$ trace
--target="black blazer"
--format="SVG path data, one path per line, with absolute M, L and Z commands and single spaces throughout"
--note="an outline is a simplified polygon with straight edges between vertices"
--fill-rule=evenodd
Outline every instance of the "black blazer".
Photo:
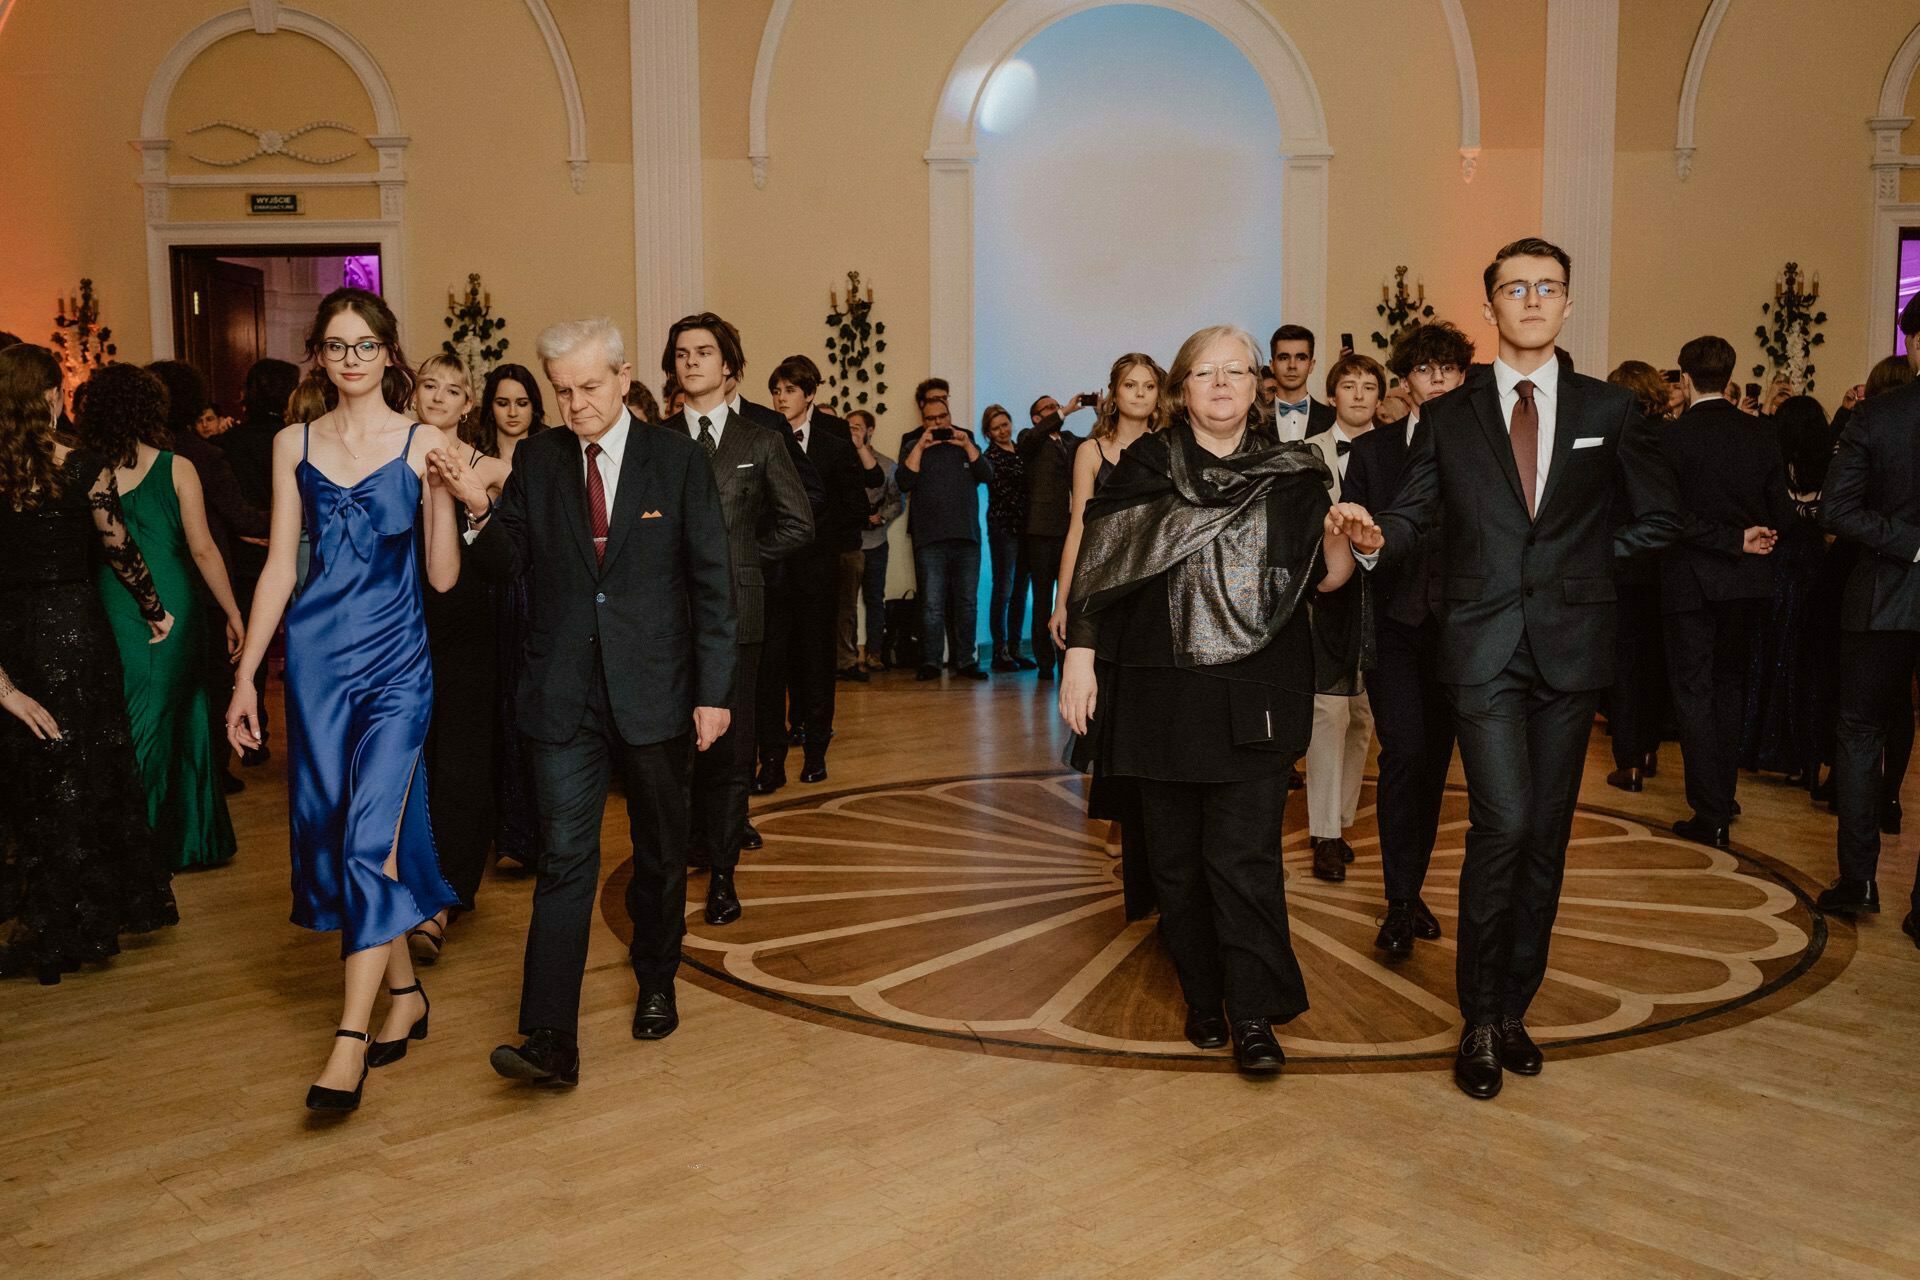
M 859 550 L 871 508 L 866 490 L 885 484 L 885 474 L 877 463 L 871 469 L 863 467 L 851 442 L 849 423 L 815 409 L 804 454 L 813 465 L 825 490 L 826 521 L 815 530 L 817 545 L 834 553 Z
M 1347 460 L 1347 470 L 1341 487 L 1342 500 L 1359 505 L 1376 515 L 1391 507 L 1400 494 L 1411 453 L 1404 422 L 1374 428 L 1354 441 Z M 1382 563 L 1371 575 L 1381 617 L 1408 627 L 1420 627 L 1432 613 L 1438 601 L 1440 580 L 1436 571 L 1440 520 L 1436 522 L 1420 546 L 1394 564 Z M 1429 430 L 1423 413 L 1415 437 Z
M 648 428 L 629 417 L 630 427 L 609 521 L 604 563 L 596 564 L 587 508 L 583 449 L 576 434 L 562 427 L 530 437 L 515 452 L 512 471 L 496 509 L 470 548 L 474 562 L 491 577 L 507 580 L 524 573 L 530 594 L 529 638 L 516 712 L 519 729 L 538 742 L 565 743 L 579 729 L 594 682 L 604 677 L 615 725 L 624 741 L 637 747 L 689 733 L 694 706 L 727 707 L 735 662 L 736 626 L 727 526 L 706 453 L 683 433 Z
M 739 415 L 729 414 L 710 464 L 727 525 L 737 621 L 737 642 L 743 646 L 764 641 L 765 566 L 792 555 L 814 539 L 812 514 L 801 479 L 778 435 Z M 698 440 L 687 431 L 685 416 L 678 416 L 657 429 Z
M 1692 406 L 1677 419 L 1657 428 L 1661 447 L 1676 477 L 1683 523 L 1681 537 L 1660 559 L 1663 613 L 1697 610 L 1710 602 L 1765 599 L 1771 595 L 1774 575 L 1771 559 L 1743 552 L 1744 531 L 1753 525 L 1787 530 L 1796 518 L 1786 485 L 1785 468 L 1774 424 L 1749 414 L 1722 398 Z
M 1398 564 L 1420 550 L 1437 521 L 1444 527 L 1438 677 L 1444 683 L 1476 686 L 1503 671 L 1526 633 L 1539 669 L 1548 683 L 1563 692 L 1605 688 L 1613 682 L 1615 623 L 1614 557 L 1667 546 L 1680 534 L 1675 483 L 1652 426 L 1640 415 L 1629 391 L 1561 368 L 1549 475 L 1534 518 L 1529 518 L 1491 366 L 1475 366 L 1461 387 L 1422 406 L 1427 429 L 1417 434 L 1397 501 L 1376 519 L 1385 533 L 1382 563 Z M 1632 516 L 1624 525 L 1615 518 L 1621 501 Z
M 1028 498 L 1022 530 L 1028 536 L 1065 538 L 1070 525 L 1072 460 L 1082 437 L 1064 430 L 1062 416 L 1055 412 L 1036 426 L 1021 431 L 1015 441 L 1015 452 L 1023 459 Z
M 738 400 L 738 415 L 776 433 L 785 441 L 789 456 L 807 494 L 816 530 L 826 525 L 828 504 L 826 490 L 817 470 L 801 449 L 784 417 L 772 408 L 755 403 L 742 396 Z
M 1822 490 L 1822 520 L 1828 530 L 1865 548 L 1847 581 L 1842 599 L 1840 625 L 1846 631 L 1920 631 L 1920 570 L 1914 562 L 1920 551 L 1920 383 L 1865 400 L 1849 418 Z

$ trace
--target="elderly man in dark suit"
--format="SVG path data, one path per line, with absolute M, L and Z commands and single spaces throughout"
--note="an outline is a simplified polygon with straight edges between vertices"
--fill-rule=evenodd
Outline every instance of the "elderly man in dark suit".
M 1732 378 L 1737 353 L 1724 339 L 1707 335 L 1685 344 L 1678 359 L 1688 410 L 1659 431 L 1661 445 L 1676 476 L 1683 520 L 1683 537 L 1661 557 L 1661 596 L 1667 665 L 1680 728 L 1686 793 L 1694 815 L 1672 825 L 1677 835 L 1725 848 L 1736 803 L 1738 756 L 1749 662 L 1762 605 L 1773 594 L 1773 570 L 1768 561 L 1779 529 L 1795 519 L 1777 434 L 1769 421 L 1744 412 L 1721 394 Z
M 1820 909 L 1845 914 L 1879 911 L 1877 872 L 1880 844 L 1881 763 L 1887 706 L 1900 702 L 1920 652 L 1920 383 L 1866 399 L 1846 424 L 1823 490 L 1823 519 L 1830 532 L 1859 543 L 1865 550 L 1846 584 L 1841 607 L 1841 681 L 1834 783 L 1839 820 L 1838 849 L 1839 879 L 1817 899 Z M 1920 298 L 1904 310 L 1900 325 L 1907 338 L 1907 359 L 1920 369 Z M 1917 877 L 1902 929 L 1920 947 L 1920 881 Z
M 766 567 L 795 553 L 813 539 L 814 527 L 807 494 L 781 435 L 730 411 L 725 390 L 741 361 L 736 330 L 713 314 L 688 315 L 671 326 L 662 360 L 663 371 L 675 379 L 685 397 L 682 412 L 660 428 L 692 439 L 708 457 L 725 514 L 733 568 L 738 654 L 727 705 L 733 717 L 727 732 L 710 750 L 696 758 L 692 774 L 690 862 L 710 871 L 704 918 L 712 925 L 726 925 L 742 914 L 733 879 L 747 828 L 749 790 L 755 758 L 756 681 L 764 636 Z
M 475 563 L 492 578 L 525 577 L 531 597 L 527 668 L 516 717 L 529 742 L 541 834 L 537 885 L 526 954 L 520 1020 L 525 1043 L 496 1048 L 491 1065 L 506 1078 L 572 1085 L 579 1079 L 577 1019 L 599 872 L 599 833 L 612 774 L 618 769 L 626 791 L 634 863 L 625 903 L 634 928 L 630 956 L 640 992 L 633 1023 L 634 1038 L 661 1039 L 678 1025 L 673 985 L 684 930 L 690 753 L 709 749 L 725 732 L 737 651 L 733 577 L 725 518 L 707 457 L 690 437 L 637 425 L 623 403 L 631 375 L 618 329 L 604 319 L 559 323 L 541 334 L 537 347 L 568 429 L 534 436 L 517 450 L 505 489 L 495 506 L 457 455 L 436 450 L 431 463 L 468 512 Z
M 1543 980 L 1587 743 L 1599 696 L 1613 677 L 1614 557 L 1667 546 L 1680 532 L 1674 478 L 1630 392 L 1575 373 L 1557 358 L 1556 339 L 1569 312 L 1569 256 L 1544 240 L 1526 239 L 1504 246 L 1484 272 L 1485 316 L 1499 334 L 1498 357 L 1489 368 L 1473 370 L 1462 387 L 1428 403 L 1398 499 L 1369 534 L 1363 511 L 1351 533 L 1361 553 L 1377 546 L 1389 565 L 1418 553 L 1437 524 L 1445 527 L 1437 675 L 1448 687 L 1469 793 L 1470 826 L 1461 883 L 1456 982 L 1466 1026 L 1454 1067 L 1456 1084 L 1473 1098 L 1491 1098 L 1501 1090 L 1503 1069 L 1530 1076 L 1542 1070 L 1542 1056 L 1523 1025 L 1526 1011 Z

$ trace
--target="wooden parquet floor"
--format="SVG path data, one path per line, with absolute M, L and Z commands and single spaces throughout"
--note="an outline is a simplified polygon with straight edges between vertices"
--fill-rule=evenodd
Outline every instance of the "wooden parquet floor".
M 977 949 L 1065 909 L 991 906 L 992 929 L 922 927 L 928 901 L 751 902 L 736 935 L 697 926 L 687 954 L 724 973 L 730 956 L 700 943 L 777 939 L 896 916 L 915 920 L 884 948 L 870 929 L 821 945 L 763 947 L 755 965 L 785 984 L 881 991 L 895 1025 L 871 1033 L 714 978 L 681 983 L 681 1031 L 657 1045 L 631 1041 L 632 982 L 614 931 L 596 923 L 583 1009 L 583 1085 L 575 1092 L 525 1092 L 493 1077 L 485 1055 L 512 1033 L 531 880 L 495 873 L 426 981 L 434 1002 L 433 1037 L 369 1080 L 364 1108 L 341 1124 L 310 1124 L 300 1100 L 326 1052 L 338 1000 L 337 940 L 288 925 L 285 792 L 277 756 L 234 802 L 242 853 L 230 868 L 176 879 L 182 924 L 55 988 L 0 984 L 0 1277 L 23 1278 L 434 1277 L 1396 1277 L 1919 1277 L 1920 953 L 1897 929 L 1920 835 L 1890 841 L 1881 881 L 1889 912 L 1831 929 L 1811 969 L 1750 1008 L 1712 1013 L 1745 980 L 1778 977 L 1815 923 L 1799 904 L 1768 911 L 1760 884 L 1813 886 L 1831 877 L 1833 820 L 1777 781 L 1743 778 L 1739 840 L 1753 866 L 1717 870 L 1651 834 L 1685 811 L 1676 747 L 1642 796 L 1605 788 L 1606 738 L 1595 732 L 1584 794 L 1596 838 L 1583 904 L 1568 905 L 1554 962 L 1589 985 L 1559 994 L 1555 1021 L 1576 1029 L 1651 991 L 1707 1023 L 1551 1054 L 1546 1073 L 1477 1104 L 1453 1090 L 1445 1060 L 1313 1067 L 1313 1045 L 1402 1044 L 1435 1034 L 1444 974 L 1408 973 L 1397 1029 L 1374 1026 L 1383 982 L 1364 973 L 1377 872 L 1363 843 L 1346 895 L 1311 889 L 1290 837 L 1292 914 L 1307 954 L 1357 953 L 1344 967 L 1308 962 L 1316 1010 L 1289 1029 L 1301 1068 L 1260 1085 L 1191 1061 L 1178 1070 L 1124 1070 L 1058 1047 L 1063 1033 L 1166 1045 L 1165 976 L 1147 941 L 1096 973 L 1087 964 L 1120 940 L 1095 828 L 1074 842 L 1070 803 L 1009 792 L 1002 776 L 1062 779 L 1051 689 L 1025 676 L 958 688 L 884 676 L 865 689 L 842 686 L 831 781 L 772 796 L 767 860 L 741 877 L 747 898 L 817 898 L 835 873 L 791 868 L 845 863 L 853 841 L 904 843 L 861 796 L 903 791 L 909 821 L 936 780 L 965 779 L 960 800 L 991 800 L 989 885 L 1043 878 L 1093 910 L 1034 937 Z M 936 1043 L 915 1020 L 1034 1022 L 1018 1052 Z M 605 823 L 607 877 L 626 854 L 619 800 Z M 1037 822 L 1065 827 L 1054 853 L 1024 845 Z M 1014 891 L 960 887 L 948 907 Z M 903 865 L 892 848 L 855 854 L 872 865 Z M 1647 939 L 1713 954 L 1660 953 Z

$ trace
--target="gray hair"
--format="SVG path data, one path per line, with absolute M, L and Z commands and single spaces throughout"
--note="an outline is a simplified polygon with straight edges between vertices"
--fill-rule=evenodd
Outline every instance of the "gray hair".
M 543 364 L 570 355 L 589 343 L 599 343 L 611 367 L 616 372 L 626 364 L 624 342 L 620 329 L 607 317 L 601 316 L 559 322 L 551 325 L 541 332 L 536 341 L 536 351 Z

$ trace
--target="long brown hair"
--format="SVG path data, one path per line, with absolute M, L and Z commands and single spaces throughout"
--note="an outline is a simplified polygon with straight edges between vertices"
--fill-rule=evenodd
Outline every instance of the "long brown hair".
M 374 338 L 383 344 L 389 361 L 382 378 L 383 399 L 396 412 L 409 413 L 414 379 L 400 344 L 396 317 L 380 295 L 352 287 L 342 287 L 327 295 L 319 305 L 306 341 L 306 356 L 316 371 L 325 376 L 321 352 L 328 325 L 336 316 L 350 311 L 365 322 Z M 338 405 L 338 389 L 328 377 L 322 390 L 328 410 Z
M 471 428 L 463 430 L 461 438 L 485 456 L 500 457 L 498 424 L 494 414 L 493 403 L 503 382 L 514 381 L 526 389 L 532 416 L 525 438 L 529 439 L 549 428 L 544 419 L 544 400 L 534 375 L 524 366 L 514 363 L 495 365 L 487 375 L 477 410 L 470 420 Z
M 1633 394 L 1642 415 L 1650 420 L 1660 420 L 1669 416 L 1670 386 L 1660 372 L 1650 364 L 1635 360 L 1627 360 L 1618 365 L 1607 377 L 1608 383 L 1626 388 Z
M 1152 433 L 1162 430 L 1169 418 L 1167 374 L 1151 356 L 1137 351 L 1120 356 L 1111 367 L 1106 394 L 1098 405 L 1095 422 L 1090 432 L 1091 438 L 1098 441 L 1114 438 L 1118 431 L 1119 414 L 1117 394 L 1121 381 L 1136 368 L 1145 368 L 1155 376 L 1157 387 L 1155 407 L 1148 420 L 1146 431 Z
M 17 512 L 59 494 L 58 473 L 54 460 L 54 422 L 45 394 L 62 386 L 60 364 L 47 349 L 31 344 L 19 343 L 0 350 L 0 496 Z

